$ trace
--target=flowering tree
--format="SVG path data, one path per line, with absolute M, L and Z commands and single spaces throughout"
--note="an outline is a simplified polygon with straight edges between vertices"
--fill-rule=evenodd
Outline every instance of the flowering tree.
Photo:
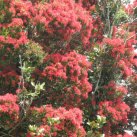
M 136 88 L 137 73 L 136 75 L 137 61 L 134 49 L 136 42 L 136 30 L 137 0 L 132 4 L 125 5 L 124 1 L 116 0 L 28 0 L 0 0 L 0 88 L 1 92 L 0 99 L 0 136 L 5 137 L 82 137 L 134 137 L 125 133 L 125 129 L 132 128 L 131 123 L 135 122 L 136 118 L 135 114 L 136 110 L 135 106 Z

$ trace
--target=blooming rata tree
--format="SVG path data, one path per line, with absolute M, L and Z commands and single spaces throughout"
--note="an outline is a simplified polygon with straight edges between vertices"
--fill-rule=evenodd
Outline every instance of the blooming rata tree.
M 135 52 L 136 40 L 136 31 L 137 1 L 135 0 L 133 4 L 126 4 L 120 0 L 31 0 L 0 0 L 0 92 L 0 136 L 3 137 L 103 137 L 134 137 L 125 132 L 129 127 L 131 131 L 133 123 L 137 120 L 135 104 L 137 73 L 136 75 L 137 61 Z M 134 133 L 136 132 L 134 128 Z

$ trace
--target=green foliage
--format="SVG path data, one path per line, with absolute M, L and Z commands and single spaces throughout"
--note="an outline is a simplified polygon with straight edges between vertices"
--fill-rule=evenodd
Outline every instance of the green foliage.
M 104 117 L 97 115 L 97 119 L 93 121 L 86 123 L 90 126 L 91 130 L 87 132 L 87 137 L 104 137 L 104 134 L 100 131 L 98 130 L 101 129 L 103 127 L 106 122 L 106 117 Z
M 126 12 L 121 8 L 120 8 L 116 14 L 115 17 L 115 24 L 118 25 L 121 23 L 126 22 L 127 22 L 129 17 L 128 16 Z
M 32 41 L 30 41 L 27 45 L 26 44 L 24 48 L 23 46 L 23 58 L 29 65 L 30 66 L 35 67 L 41 64 L 43 61 L 44 56 L 46 55 L 43 49 L 39 44 Z

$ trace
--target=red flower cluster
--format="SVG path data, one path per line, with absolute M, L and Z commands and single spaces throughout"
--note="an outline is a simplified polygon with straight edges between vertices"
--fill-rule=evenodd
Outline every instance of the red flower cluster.
M 21 45 L 26 44 L 28 40 L 27 39 L 26 33 L 25 32 L 22 28 L 24 27 L 23 20 L 22 18 L 19 18 L 19 13 L 22 8 L 23 8 L 23 4 L 25 8 L 26 8 L 28 4 L 26 4 L 22 1 L 17 1 L 19 2 L 12 0 L 14 1 L 5 1 L 4 3 L 5 9 L 3 10 L 3 14 L 5 18 L 9 18 L 5 22 L 0 24 L 0 43 L 3 48 L 3 46 L 12 45 L 15 49 L 17 48 Z M 22 10 L 26 12 L 26 9 L 24 9 Z M 9 16 L 10 13 L 10 18 Z M 17 4 L 18 2 L 19 4 Z M 20 6 L 18 5 L 20 4 Z
M 38 119 L 40 120 L 36 122 L 40 122 L 40 126 L 36 129 L 36 132 L 32 132 L 30 130 L 27 135 L 27 137 L 35 137 L 33 136 L 39 137 L 43 137 L 47 135 L 57 136 L 62 135 L 62 136 L 75 137 L 79 136 L 80 137 L 84 137 L 85 135 L 85 131 L 81 125 L 82 123 L 82 111 L 77 108 L 69 109 L 71 110 L 66 110 L 65 108 L 61 107 L 57 109 L 52 108 L 50 105 L 46 105 L 48 106 L 37 108 L 35 107 L 31 109 L 32 121 L 34 117 L 35 120 Z M 42 117 L 40 116 L 42 115 Z M 41 119 L 38 118 L 40 118 L 41 117 Z
M 12 66 L 6 66 L 0 65 L 1 72 L 0 73 L 0 78 L 3 79 L 4 84 L 2 85 L 5 86 L 3 85 L 8 86 L 16 87 L 18 85 L 16 85 L 19 80 L 19 76 L 16 72 L 15 70 L 15 66 L 10 67 Z
M 81 38 L 83 43 L 86 44 L 89 42 L 90 34 L 91 36 L 92 24 L 92 19 L 90 15 L 80 4 L 74 2 L 76 1 L 72 0 L 52 0 L 51 2 L 47 3 L 39 3 L 39 4 L 35 6 L 36 11 L 36 15 L 34 18 L 34 19 L 33 23 L 36 24 L 40 23 L 44 25 L 45 29 L 45 31 L 52 35 L 55 35 L 59 36 L 65 40 L 70 40 L 73 35 L 77 33 L 79 33 L 81 34 Z
M 111 39 L 109 38 L 105 38 L 104 40 L 104 44 L 105 43 L 111 46 L 112 50 L 112 56 L 116 57 L 118 55 L 122 54 L 122 56 L 125 52 L 124 47 L 125 49 L 124 41 L 123 40 L 119 38 L 115 38 Z
M 54 98 L 53 100 L 59 100 L 61 99 L 64 103 L 68 105 L 68 104 L 72 103 L 72 107 L 75 99 L 75 103 L 77 99 L 78 103 L 77 101 L 78 105 L 80 101 L 80 96 L 84 98 L 86 98 L 88 97 L 88 93 L 92 91 L 92 86 L 88 81 L 88 71 L 91 67 L 91 63 L 89 62 L 85 56 L 78 54 L 75 52 L 71 52 L 64 55 L 56 54 L 51 55 L 47 57 L 46 56 L 45 63 L 50 61 L 52 63 L 46 67 L 45 68 L 42 73 L 42 77 L 43 77 L 50 80 L 51 82 L 55 83 L 59 83 L 63 80 L 66 84 L 65 84 L 59 89 L 56 92 L 54 91 L 55 87 L 59 86 L 58 85 L 54 87 L 54 89 L 48 89 L 48 95 L 46 95 L 51 97 L 50 99 L 51 101 L 51 98 Z M 55 99 L 55 97 L 56 97 L 58 98 Z
M 118 65 L 122 71 L 120 72 L 127 77 L 132 75 L 133 71 L 132 69 L 132 65 L 128 60 L 124 59 L 123 60 L 121 59 L 118 63 Z
M 12 14 L 13 16 L 17 16 L 18 18 L 22 18 L 24 23 L 26 23 L 28 19 L 31 19 L 33 14 L 34 14 L 34 9 L 32 3 L 30 1 L 22 0 L 17 1 L 15 0 L 11 0 L 13 1 L 9 0 L 10 6 L 9 10 Z
M 120 86 L 115 83 L 116 82 L 111 81 L 107 86 L 104 86 L 104 89 L 107 94 L 106 99 L 105 101 L 101 101 L 99 104 L 99 109 L 98 114 L 101 115 L 106 116 L 109 121 L 113 124 L 117 124 L 121 122 L 127 123 L 127 116 L 130 110 L 129 106 L 123 101 L 123 97 L 127 94 L 128 91 L 127 90 L 125 87 L 120 85 Z
M 118 122 L 122 122 L 127 123 L 127 115 L 130 110 L 129 106 L 122 101 L 118 100 L 120 101 L 111 102 L 113 101 L 106 101 L 100 102 L 99 106 L 99 110 L 98 114 L 101 115 L 106 116 L 108 120 L 115 124 L 120 123 Z
M 108 96 L 107 95 L 107 99 L 111 100 L 115 100 L 120 99 L 125 96 L 128 92 L 126 88 L 126 87 L 116 84 L 114 81 L 110 81 L 108 85 L 104 86 L 104 88 L 107 92 Z
M 23 1 L 17 1 L 6 0 L 4 1 L 0 1 L 0 5 L 3 5 L 3 9 L 1 10 L 0 11 L 1 20 L 0 23 L 0 48 L 1 52 L 0 56 L 1 60 L 0 65 L 0 77 L 2 82 L 3 80 L 3 87 L 5 86 L 7 86 L 16 87 L 19 79 L 19 75 L 17 74 L 16 69 L 18 69 L 16 66 L 16 62 L 18 55 L 15 55 L 19 48 L 28 42 L 27 34 L 25 30 L 24 29 L 24 22 L 23 18 L 20 18 L 19 15 L 20 10 L 22 9 L 22 11 L 26 12 L 27 3 Z M 1 88 L 3 89 L 5 88 Z
M 19 116 L 19 106 L 16 104 L 17 100 L 17 96 L 12 94 L 8 94 L 8 93 L 4 95 L 1 95 L 0 98 L 0 124 L 4 126 L 6 127 L 4 128 L 10 128 L 16 123 L 17 123 Z
M 123 39 L 119 38 L 112 38 L 114 39 L 106 38 L 104 40 L 104 44 L 107 44 L 108 45 L 110 49 L 110 53 L 113 58 L 114 58 L 115 62 L 117 62 L 117 65 L 114 66 L 117 67 L 121 70 L 121 72 L 125 78 L 126 78 L 130 76 L 134 73 L 132 68 L 137 65 L 137 60 L 135 59 L 134 58 L 135 55 L 134 50 L 133 44 L 135 44 L 135 37 L 132 38 L 128 39 L 130 40 L 124 41 Z M 121 33 L 122 36 L 125 35 L 126 32 L 122 32 L 125 34 L 122 35 Z M 134 36 L 134 33 L 130 33 L 130 34 Z M 117 32 L 118 35 L 121 32 Z M 130 37 L 130 36 L 131 35 L 127 36 Z

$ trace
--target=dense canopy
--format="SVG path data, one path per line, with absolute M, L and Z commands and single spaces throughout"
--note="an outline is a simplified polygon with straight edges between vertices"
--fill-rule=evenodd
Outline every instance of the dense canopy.
M 133 137 L 137 136 L 137 76 L 137 55 L 135 51 L 137 44 L 136 36 L 137 32 L 137 1 L 135 0 L 131 4 L 127 1 L 117 0 L 0 0 L 0 136 L 3 137 Z M 127 134 L 127 130 L 131 131 L 133 135 Z

